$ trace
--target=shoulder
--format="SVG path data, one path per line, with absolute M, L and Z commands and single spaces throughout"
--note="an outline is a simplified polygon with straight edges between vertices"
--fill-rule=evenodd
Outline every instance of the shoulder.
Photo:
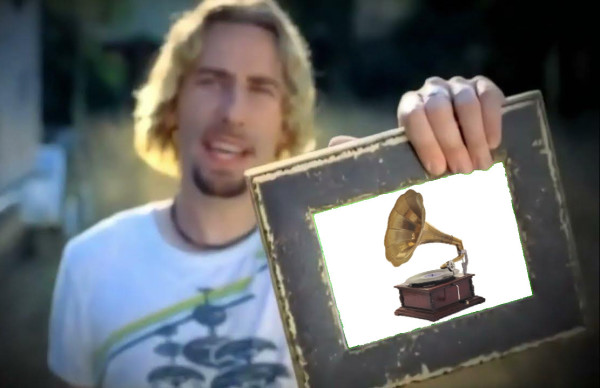
M 143 232 L 138 228 L 144 228 L 150 225 L 153 221 L 153 208 L 152 204 L 148 204 L 142 206 L 122 211 L 100 221 L 80 234 L 74 237 L 67 243 L 66 250 L 70 252 L 75 251 L 88 250 L 94 250 L 99 247 L 106 247 L 106 245 L 119 240 L 126 240 L 139 232 Z
M 64 249 L 61 266 L 70 268 L 90 265 L 95 261 L 101 260 L 105 262 L 117 253 L 122 252 L 141 240 L 148 242 L 148 235 L 152 230 L 154 220 L 153 215 L 156 204 L 150 203 L 142 206 L 121 211 L 99 222 L 68 241 Z

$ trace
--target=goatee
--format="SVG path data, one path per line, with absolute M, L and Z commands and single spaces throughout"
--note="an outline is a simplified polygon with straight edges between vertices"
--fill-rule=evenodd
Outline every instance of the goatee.
M 192 177 L 195 185 L 198 190 L 205 195 L 210 196 L 224 198 L 230 198 L 237 197 L 245 193 L 247 189 L 246 182 L 242 179 L 238 181 L 222 185 L 218 185 L 204 178 L 199 168 L 192 168 Z

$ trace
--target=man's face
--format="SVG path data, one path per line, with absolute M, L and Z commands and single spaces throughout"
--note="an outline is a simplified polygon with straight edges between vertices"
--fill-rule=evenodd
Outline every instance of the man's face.
M 284 96 L 282 65 L 277 53 L 275 38 L 270 32 L 260 27 L 248 24 L 219 22 L 208 27 L 203 43 L 202 53 L 184 78 L 180 90 L 177 103 L 178 130 L 176 136 L 180 152 L 182 179 L 191 180 L 199 190 L 208 195 L 224 197 L 238 196 L 246 192 L 243 171 L 249 168 L 275 160 L 277 150 L 283 139 L 282 101 Z

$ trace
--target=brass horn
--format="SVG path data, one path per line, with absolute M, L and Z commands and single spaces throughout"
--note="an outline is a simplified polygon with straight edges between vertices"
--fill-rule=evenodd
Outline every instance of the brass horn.
M 421 244 L 437 242 L 455 245 L 457 248 L 458 256 L 450 261 L 455 262 L 460 260 L 464 257 L 466 252 L 460 239 L 441 232 L 429 224 L 425 222 L 425 211 L 422 195 L 410 189 L 398 198 L 389 216 L 387 229 L 384 241 L 386 257 L 396 268 L 410 259 L 415 249 Z M 445 268 L 448 263 L 444 263 L 440 268 Z

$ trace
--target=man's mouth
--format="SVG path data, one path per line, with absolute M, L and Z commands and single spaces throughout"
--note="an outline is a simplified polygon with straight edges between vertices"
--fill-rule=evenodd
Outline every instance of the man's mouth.
M 221 160 L 226 161 L 244 158 L 244 157 L 248 156 L 251 152 L 250 148 L 246 148 L 241 145 L 221 140 L 212 140 L 204 143 L 205 148 L 212 157 Z

